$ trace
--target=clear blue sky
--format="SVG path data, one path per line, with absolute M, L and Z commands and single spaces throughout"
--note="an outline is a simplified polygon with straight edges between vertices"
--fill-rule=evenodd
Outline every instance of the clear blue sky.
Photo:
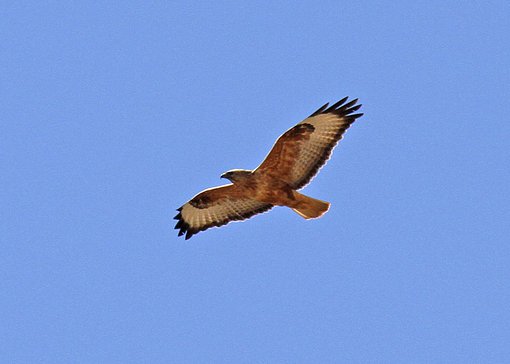
M 90 2 L 13 2 L 1 5 L 0 42 L 0 363 L 510 363 L 510 5 L 508 1 L 279 2 Z M 325 103 L 347 96 L 360 97 L 365 115 L 349 130 L 328 164 L 303 193 L 332 202 L 331 210 L 321 219 L 306 221 L 288 209 L 278 208 L 248 221 L 202 232 L 186 242 L 173 231 L 175 209 L 202 189 L 225 183 L 218 176 L 230 168 L 255 168 L 281 133 Z

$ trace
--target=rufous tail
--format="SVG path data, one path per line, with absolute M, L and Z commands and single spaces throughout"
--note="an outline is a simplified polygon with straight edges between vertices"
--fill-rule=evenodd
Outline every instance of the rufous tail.
M 301 216 L 306 219 L 318 218 L 328 211 L 330 204 L 328 202 L 312 198 L 299 193 L 295 191 L 293 191 L 294 196 L 297 202 L 297 205 L 293 207 L 293 210 Z

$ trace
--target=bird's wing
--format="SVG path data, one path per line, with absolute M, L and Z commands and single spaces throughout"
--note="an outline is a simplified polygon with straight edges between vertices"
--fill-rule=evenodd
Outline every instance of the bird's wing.
M 281 135 L 265 159 L 255 172 L 269 174 L 274 176 L 286 182 L 294 189 L 299 189 L 308 184 L 329 158 L 333 149 L 342 137 L 344 133 L 355 120 L 363 115 L 362 113 L 354 114 L 361 106 L 361 104 L 356 105 L 357 99 L 347 102 L 347 97 L 332 105 L 325 104 L 310 116 Z
M 184 239 L 188 239 L 194 234 L 212 227 L 218 227 L 226 224 L 231 221 L 245 220 L 256 214 L 267 211 L 273 207 L 273 205 L 261 202 L 253 199 L 246 195 L 245 189 L 244 189 L 231 184 L 204 190 L 178 209 L 179 213 L 173 218 L 178 220 L 175 228 L 179 230 L 179 236 L 186 234 Z

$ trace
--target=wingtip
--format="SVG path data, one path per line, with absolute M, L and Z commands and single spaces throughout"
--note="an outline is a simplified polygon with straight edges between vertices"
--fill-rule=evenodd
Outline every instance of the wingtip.
M 352 100 L 346 104 L 342 106 L 343 107 L 341 108 L 346 110 L 353 106 L 357 103 L 358 99 L 359 98 L 356 98 Z
M 343 98 L 336 103 L 337 104 L 340 106 L 341 105 L 345 103 L 349 98 L 349 96 L 347 96 Z
M 309 117 L 312 117 L 320 114 L 324 112 L 329 109 L 329 102 L 327 102 L 310 115 Z
M 337 114 L 341 116 L 344 116 L 357 110 L 362 106 L 361 104 L 357 105 L 355 104 L 360 100 L 357 98 L 353 99 L 348 102 L 350 96 L 346 96 L 337 102 L 329 106 L 329 103 L 327 103 L 311 115 L 311 117 L 315 116 L 320 114 L 333 113 Z

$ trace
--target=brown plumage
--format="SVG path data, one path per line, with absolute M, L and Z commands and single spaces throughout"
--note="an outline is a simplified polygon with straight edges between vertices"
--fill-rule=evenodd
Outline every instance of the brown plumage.
M 178 221 L 175 228 L 179 230 L 179 236 L 184 235 L 186 239 L 199 232 L 215 226 L 221 226 L 231 221 L 243 220 L 259 213 L 265 212 L 275 206 L 287 206 L 306 219 L 321 217 L 329 208 L 329 203 L 300 194 L 296 191 L 308 184 L 330 157 L 332 150 L 352 123 L 364 114 L 354 114 L 362 105 L 356 105 L 357 99 L 347 102 L 347 97 L 332 105 L 325 104 L 310 116 L 281 135 L 261 165 L 256 170 L 232 170 L 221 175 L 234 183 L 204 190 L 178 209 L 179 213 L 174 217 Z

